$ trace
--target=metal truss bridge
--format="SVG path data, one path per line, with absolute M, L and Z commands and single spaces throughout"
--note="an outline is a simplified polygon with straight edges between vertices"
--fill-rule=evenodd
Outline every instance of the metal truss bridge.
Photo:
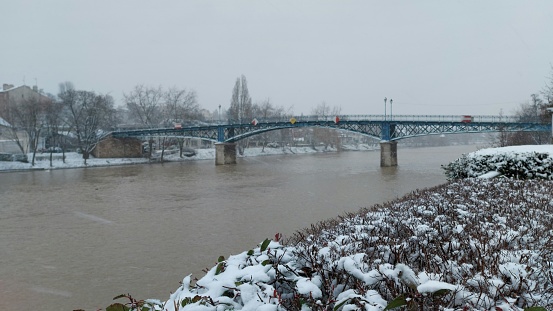
M 266 132 L 282 129 L 297 128 L 318 127 L 349 131 L 365 135 L 383 141 L 395 141 L 406 138 L 419 136 L 445 134 L 499 132 L 551 132 L 551 125 L 534 122 L 520 122 L 518 118 L 505 116 L 471 116 L 449 115 L 396 115 L 392 116 L 376 115 L 343 115 L 341 116 L 300 116 L 276 119 L 263 119 L 259 118 L 241 122 L 234 122 L 230 121 L 218 124 L 209 124 L 198 126 L 185 126 L 177 128 L 168 128 L 146 129 L 117 131 L 112 133 L 114 138 L 133 137 L 190 137 L 223 143 L 231 143 Z

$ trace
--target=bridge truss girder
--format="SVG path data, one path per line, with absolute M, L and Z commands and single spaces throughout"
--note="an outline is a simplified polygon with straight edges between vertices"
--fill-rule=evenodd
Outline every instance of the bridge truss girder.
M 192 137 L 217 142 L 218 132 L 218 126 L 202 126 L 200 127 L 193 127 L 180 129 L 170 128 L 151 129 L 135 130 L 115 132 L 112 133 L 112 136 L 116 138 L 131 137 L 140 137 L 144 138 L 155 137 L 175 137 L 179 138 L 184 137 Z
M 256 125 L 238 126 L 225 129 L 224 142 L 235 142 L 248 137 L 260 134 L 265 132 L 290 128 L 298 128 L 317 127 L 348 131 L 362 134 L 377 139 L 381 139 L 382 135 L 382 122 L 374 121 L 348 121 L 336 123 L 333 121 L 298 121 L 293 124 L 289 122 L 259 123 Z
M 478 122 L 405 122 L 390 122 L 390 140 L 397 140 L 405 138 L 428 135 L 445 134 L 472 133 L 510 132 L 545 132 L 550 131 L 551 127 L 550 125 L 531 123 L 520 123 Z
M 320 127 L 340 130 L 344 130 L 361 134 L 377 139 L 385 141 L 392 141 L 412 137 L 428 135 L 469 133 L 514 132 L 547 132 L 552 130 L 550 125 L 531 123 L 518 123 L 476 122 L 432 122 L 402 121 L 398 122 L 390 121 L 342 121 L 338 123 L 331 121 L 306 121 L 293 124 L 288 122 L 272 123 L 261 123 L 255 126 L 249 125 L 246 127 L 238 127 L 234 129 L 234 135 L 232 131 L 226 131 L 224 141 L 232 142 L 265 132 L 275 130 L 287 128 L 310 127 Z
M 216 142 L 235 142 L 252 136 L 271 131 L 290 128 L 315 127 L 320 127 L 354 132 L 384 141 L 392 141 L 412 137 L 428 135 L 463 133 L 508 132 L 544 132 L 551 131 L 551 125 L 534 123 L 468 122 L 443 122 L 407 121 L 341 121 L 337 124 L 333 121 L 298 121 L 293 124 L 289 122 L 271 122 L 254 124 L 232 124 L 203 126 L 178 129 L 171 128 L 159 129 L 151 129 L 117 132 L 112 133 L 113 137 L 156 137 L 160 136 L 179 137 L 193 137 Z

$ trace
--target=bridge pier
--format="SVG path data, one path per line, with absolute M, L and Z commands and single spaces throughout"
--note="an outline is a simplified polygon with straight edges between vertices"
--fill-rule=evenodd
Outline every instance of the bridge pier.
M 397 142 L 395 141 L 385 141 L 380 143 L 381 155 L 381 161 L 380 166 L 382 167 L 386 167 L 397 166 Z
M 215 156 L 215 164 L 218 165 L 236 164 L 236 143 L 216 143 L 215 146 L 216 155 Z

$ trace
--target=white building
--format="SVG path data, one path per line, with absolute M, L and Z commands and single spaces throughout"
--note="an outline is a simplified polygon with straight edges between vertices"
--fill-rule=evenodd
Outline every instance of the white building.
M 27 133 L 19 130 L 15 132 L 8 119 L 8 104 L 18 104 L 31 99 L 36 99 L 39 104 L 48 104 L 52 103 L 52 99 L 51 99 L 40 92 L 36 86 L 32 87 L 32 88 L 26 85 L 16 86 L 9 84 L 3 84 L 2 88 L 0 91 L 0 153 L 21 153 L 21 150 L 16 142 L 18 141 L 24 149 L 24 153 L 30 152 L 29 147 L 29 141 Z M 44 140 L 42 137 L 39 141 L 39 149 L 44 147 Z

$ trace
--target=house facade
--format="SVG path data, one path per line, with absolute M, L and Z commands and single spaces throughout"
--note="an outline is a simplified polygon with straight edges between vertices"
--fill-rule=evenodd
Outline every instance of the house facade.
M 9 154 L 17 153 L 21 153 L 21 151 L 14 136 L 15 136 L 17 136 L 19 141 L 24 148 L 28 146 L 28 139 L 27 134 L 23 131 L 16 131 L 15 135 L 14 134 L 14 130 L 11 124 L 10 125 L 7 121 L 0 117 L 0 153 L 11 153 Z
M 13 104 L 17 105 L 29 100 L 36 100 L 36 102 L 42 105 L 47 105 L 52 103 L 52 99 L 40 92 L 36 86 L 32 87 L 26 86 L 28 85 L 15 86 L 11 84 L 3 84 L 0 90 L 0 152 L 7 153 L 21 153 L 21 148 L 19 148 L 18 143 L 22 145 L 24 153 L 30 152 L 29 143 L 29 138 L 26 132 L 22 130 L 17 130 L 12 126 L 15 125 L 11 122 L 8 107 Z M 39 149 L 44 147 L 44 138 L 40 138 L 38 144 Z
M 16 104 L 21 103 L 27 100 L 32 99 L 37 99 L 37 102 L 47 104 L 52 102 L 53 100 L 43 94 L 41 94 L 36 86 L 30 87 L 26 85 L 16 86 L 9 84 L 4 83 L 0 92 L 0 115 L 4 120 L 9 119 L 7 115 L 7 111 L 9 103 L 12 102 Z

